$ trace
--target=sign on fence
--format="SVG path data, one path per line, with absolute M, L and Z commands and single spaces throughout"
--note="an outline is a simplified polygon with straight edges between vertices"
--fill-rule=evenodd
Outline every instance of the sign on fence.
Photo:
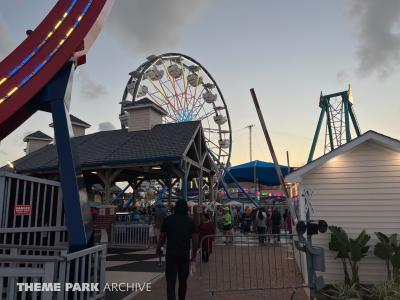
M 16 216 L 30 216 L 32 211 L 32 206 L 30 205 L 15 205 L 14 214 Z

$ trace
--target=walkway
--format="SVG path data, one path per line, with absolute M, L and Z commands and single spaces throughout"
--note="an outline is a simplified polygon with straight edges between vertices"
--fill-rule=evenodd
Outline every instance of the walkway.
M 109 248 L 107 256 L 106 281 L 108 283 L 124 283 L 128 282 L 131 283 L 136 282 L 140 283 L 153 282 L 162 277 L 164 273 L 164 268 L 165 264 L 160 265 L 154 249 L 143 250 L 123 249 L 117 249 Z M 118 300 L 133 297 L 136 293 L 128 292 L 114 292 L 106 292 L 106 299 Z
M 264 287 L 274 287 L 301 286 L 303 281 L 294 259 L 294 253 L 285 246 L 271 244 L 263 246 L 259 246 L 257 242 L 244 243 L 243 240 L 236 239 L 234 243 L 226 245 L 220 239 L 216 244 L 214 248 L 214 252 L 211 257 L 209 263 L 201 265 L 197 263 L 197 270 L 188 280 L 188 285 L 187 300 L 207 300 L 211 299 L 226 300 L 237 300 L 241 299 L 252 300 L 260 299 L 277 300 L 291 299 L 294 290 L 290 288 L 282 289 L 270 289 L 266 291 L 260 290 Z M 143 292 L 133 298 L 135 300 L 158 299 L 166 299 L 166 282 L 164 277 L 152 284 L 152 292 Z M 293 299 L 303 300 L 307 299 L 304 289 L 296 289 L 296 293 Z M 215 294 L 213 298 L 208 290 L 218 290 L 223 292 Z M 241 291 L 232 291 L 236 289 Z

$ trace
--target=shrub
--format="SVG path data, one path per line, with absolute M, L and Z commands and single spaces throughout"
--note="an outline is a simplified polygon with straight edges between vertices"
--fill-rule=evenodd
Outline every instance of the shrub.
M 360 233 L 356 239 L 349 238 L 346 232 L 340 227 L 334 226 L 330 226 L 329 228 L 331 232 L 331 240 L 329 244 L 329 249 L 337 252 L 336 258 L 341 259 L 344 271 L 345 279 L 344 283 L 348 286 L 354 285 L 359 286 L 360 283 L 359 278 L 359 264 L 362 259 L 367 255 L 369 247 L 367 244 L 370 239 L 370 235 L 367 234 L 364 230 Z M 350 265 L 352 276 L 350 281 L 349 273 L 347 267 L 348 263 Z
M 392 280 L 390 280 L 377 284 L 371 288 L 367 289 L 366 290 L 370 299 L 377 300 L 393 300 L 400 299 L 400 285 L 399 283 Z
M 380 232 L 375 232 L 376 235 L 379 241 L 375 246 L 374 251 L 375 256 L 384 260 L 385 260 L 388 276 L 389 282 L 392 278 L 392 272 L 395 281 L 399 281 L 400 277 L 400 246 L 397 240 L 397 234 L 393 234 L 388 236 Z
M 343 300 L 362 299 L 361 294 L 356 285 L 356 284 L 351 285 L 343 284 L 336 284 L 338 285 L 334 285 L 325 293 L 323 295 L 330 299 Z

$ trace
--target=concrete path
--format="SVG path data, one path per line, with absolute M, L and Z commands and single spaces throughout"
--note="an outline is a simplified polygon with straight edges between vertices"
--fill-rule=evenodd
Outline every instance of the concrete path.
M 293 288 L 303 286 L 303 279 L 294 257 L 294 250 L 290 247 L 291 243 L 285 241 L 281 244 L 269 244 L 260 246 L 256 239 L 236 238 L 233 244 L 225 244 L 220 238 L 216 242 L 213 253 L 208 263 L 196 264 L 196 272 L 188 280 L 187 300 L 203 300 L 207 299 L 230 300 L 244 299 L 249 300 L 263 299 L 274 300 L 294 299 L 303 300 L 307 299 L 304 288 Z M 152 285 L 152 292 L 143 292 L 135 296 L 133 300 L 158 299 L 166 299 L 166 285 L 165 276 Z M 212 291 L 217 291 L 213 295 Z
M 136 250 L 120 248 L 118 249 L 109 248 L 107 256 L 106 278 L 106 282 L 110 284 L 113 283 L 138 283 L 142 284 L 148 282 L 155 282 L 164 275 L 165 269 L 164 270 L 165 264 L 160 265 L 154 249 L 142 250 Z M 129 299 L 136 295 L 136 292 L 129 291 L 123 292 L 111 291 L 106 293 L 106 299 L 114 300 Z

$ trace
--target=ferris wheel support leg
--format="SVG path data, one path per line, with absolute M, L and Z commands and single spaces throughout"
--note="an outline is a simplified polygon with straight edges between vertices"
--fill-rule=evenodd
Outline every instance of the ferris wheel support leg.
M 68 110 L 71 92 L 73 74 L 75 66 L 73 61 L 69 61 L 45 87 L 35 97 L 40 108 L 41 109 L 52 113 L 59 166 L 60 181 L 62 193 L 62 197 L 68 231 L 70 252 L 74 252 L 82 249 L 87 246 L 87 237 L 80 205 L 80 200 L 76 172 L 78 169 L 75 163 L 77 158 L 70 139 L 73 135 Z

